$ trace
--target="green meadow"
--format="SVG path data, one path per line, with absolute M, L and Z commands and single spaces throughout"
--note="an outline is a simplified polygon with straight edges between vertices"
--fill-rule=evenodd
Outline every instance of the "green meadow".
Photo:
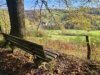
M 59 52 L 64 53 L 68 55 L 72 55 L 76 57 L 78 57 L 82 59 L 86 59 L 87 55 L 87 49 L 86 40 L 85 36 L 67 36 L 63 35 L 62 31 L 60 30 L 43 30 L 45 31 L 41 31 L 43 32 L 47 35 L 46 36 L 40 37 L 27 37 L 27 40 L 43 45 L 45 48 L 49 48 L 55 50 Z M 99 40 L 100 36 L 100 31 L 93 31 L 77 30 L 66 30 L 65 33 L 68 34 L 77 34 L 82 35 L 80 34 L 85 34 L 89 35 L 89 41 L 91 48 L 92 52 L 91 55 L 91 59 L 94 60 L 100 61 L 100 39 Z
M 84 43 L 85 41 L 85 36 L 71 36 L 63 35 L 61 30 L 46 30 L 45 32 L 48 34 L 49 38 L 49 39 L 56 40 L 61 42 L 70 43 Z M 99 36 L 100 38 L 100 31 L 92 31 L 78 30 L 66 30 L 65 33 L 68 34 L 80 34 L 78 35 L 84 34 L 82 35 L 86 34 L 89 35 L 90 43 L 99 43 L 100 41 Z

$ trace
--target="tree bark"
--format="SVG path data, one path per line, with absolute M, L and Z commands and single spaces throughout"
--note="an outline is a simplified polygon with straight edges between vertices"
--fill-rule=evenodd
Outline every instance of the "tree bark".
M 23 38 L 23 37 L 25 34 L 25 22 L 24 18 L 25 20 L 24 9 L 24 0 L 6 0 L 8 8 L 10 19 L 11 26 L 11 30 L 10 34 L 15 36 Z

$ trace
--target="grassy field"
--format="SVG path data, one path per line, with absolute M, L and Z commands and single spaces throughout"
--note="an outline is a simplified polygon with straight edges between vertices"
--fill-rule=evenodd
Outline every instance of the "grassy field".
M 78 57 L 82 59 L 86 59 L 87 55 L 87 50 L 86 41 L 84 36 L 68 36 L 60 35 L 63 33 L 59 30 L 44 30 L 46 31 L 42 31 L 44 32 L 48 35 L 47 36 L 39 37 L 34 37 L 30 36 L 26 37 L 27 40 L 40 44 L 44 46 L 44 48 L 47 48 L 58 51 L 62 53 L 64 53 L 68 55 L 72 55 L 76 57 Z M 99 40 L 100 35 L 100 31 L 89 31 L 89 32 L 82 30 L 66 30 L 66 33 L 75 34 L 86 34 L 90 35 L 89 37 L 92 53 L 91 52 L 92 56 L 92 60 L 95 60 L 100 61 L 100 38 Z
M 68 36 L 60 35 L 63 33 L 59 30 L 45 30 L 44 32 L 49 36 L 43 37 L 29 37 L 28 40 L 38 43 L 44 46 L 44 47 L 59 51 L 59 52 L 64 53 L 68 55 L 72 55 L 76 57 L 78 57 L 82 59 L 86 59 L 87 55 L 87 50 L 86 41 L 84 36 Z M 100 60 L 100 46 L 99 42 L 100 44 L 100 38 L 99 40 L 100 35 L 100 31 L 89 31 L 89 32 L 82 30 L 66 30 L 66 33 L 75 34 L 88 34 L 89 36 L 90 43 L 92 52 L 91 55 L 92 53 L 92 60 L 98 60 L 96 61 Z
M 70 36 L 58 35 L 63 33 L 59 30 L 47 30 L 46 32 L 50 37 L 51 35 L 50 39 L 55 40 L 57 40 L 62 42 L 66 42 L 69 43 L 67 42 L 76 43 L 84 43 L 85 41 L 85 37 L 83 36 Z M 89 31 L 89 32 L 82 30 L 66 30 L 66 33 L 71 34 L 86 34 L 90 35 L 90 42 L 94 42 L 99 43 L 100 41 L 99 36 L 100 38 L 100 31 Z
M 57 40 L 61 42 L 69 43 L 76 44 L 74 45 L 78 44 L 77 49 L 75 50 L 66 50 L 62 51 L 62 52 L 67 54 L 77 56 L 75 57 L 85 58 L 85 60 L 87 55 L 87 51 L 86 47 L 84 52 L 84 48 L 81 46 L 86 46 L 86 41 L 84 40 L 86 40 L 84 36 L 63 36 L 58 34 L 61 34 L 61 31 L 57 30 L 56 32 L 56 30 L 54 31 L 50 30 L 52 31 L 47 31 L 48 34 L 52 36 L 51 37 L 50 39 L 55 40 Z M 66 33 L 75 34 L 88 34 L 89 36 L 90 43 L 92 52 L 91 55 L 92 53 L 92 59 L 95 60 L 100 60 L 99 56 L 100 58 L 100 38 L 99 40 L 100 36 L 100 31 L 89 31 L 89 32 L 81 30 L 66 30 Z M 80 43 L 80 47 L 79 45 Z

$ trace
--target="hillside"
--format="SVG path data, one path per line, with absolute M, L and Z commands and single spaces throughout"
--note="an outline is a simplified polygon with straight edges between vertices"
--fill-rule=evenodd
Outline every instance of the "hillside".
M 42 10 L 41 15 L 41 22 L 43 22 L 47 23 L 48 26 L 45 26 L 42 28 L 47 29 L 51 29 L 55 28 L 58 29 L 62 27 L 63 26 L 67 29 L 83 29 L 88 30 L 93 29 L 91 30 L 98 29 L 96 30 L 100 29 L 100 21 L 99 23 L 100 17 L 100 12 L 99 8 L 78 8 L 80 9 L 70 10 L 65 10 L 57 9 L 59 10 L 55 9 L 51 9 L 51 13 L 48 12 L 48 10 Z M 31 21 L 33 21 L 33 20 L 37 22 L 39 22 L 40 18 L 39 20 L 40 15 L 40 11 L 38 10 L 33 11 L 31 10 L 27 10 L 26 12 L 25 10 L 26 18 L 27 18 Z M 53 17 L 52 15 L 53 13 Z M 55 17 L 55 21 L 54 19 Z
M 87 13 L 87 14 L 100 15 L 100 8 L 82 8 L 78 9 L 74 10 L 73 9 L 73 13 L 74 11 L 77 12 L 75 11 L 82 12 Z M 26 17 L 30 18 L 31 19 L 35 18 L 37 16 L 38 17 L 40 13 L 39 14 L 40 10 L 34 10 L 36 11 L 32 10 L 25 10 L 25 13 Z M 53 15 L 57 14 L 61 14 L 64 13 L 62 14 L 70 13 L 72 10 L 68 10 L 60 9 L 51 9 L 50 8 L 51 12 L 56 13 Z M 48 14 L 49 15 L 51 13 L 48 13 L 48 10 L 42 10 L 43 13 L 44 11 L 46 16 Z
M 25 27 L 31 28 L 32 25 L 35 29 L 39 23 L 41 24 L 41 25 L 40 28 L 45 29 L 60 29 L 64 28 L 69 29 L 75 29 L 90 30 L 99 30 L 100 28 L 100 12 L 99 8 L 78 8 L 80 9 L 70 10 L 66 10 L 62 9 L 64 10 L 58 9 L 50 9 L 51 11 L 51 13 L 48 12 L 48 10 L 42 10 L 41 15 L 40 14 L 40 10 L 34 10 L 36 11 L 30 10 L 25 10 L 25 12 L 26 20 L 25 18 L 26 24 L 27 26 Z M 2 10 L 1 8 L 0 13 L 1 17 L 0 18 L 0 25 L 3 26 L 3 31 L 5 32 L 9 32 L 9 29 L 6 28 L 7 25 L 10 29 L 9 25 L 10 26 L 8 13 L 7 10 Z M 42 21 L 44 24 L 45 22 L 47 26 L 42 26 L 42 25 Z M 40 18 L 41 16 L 41 23 L 40 22 Z M 53 13 L 53 17 L 52 15 Z

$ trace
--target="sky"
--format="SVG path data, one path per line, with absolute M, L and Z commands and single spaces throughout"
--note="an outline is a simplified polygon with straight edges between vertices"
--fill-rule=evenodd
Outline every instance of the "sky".
M 34 4 L 33 0 L 28 1 L 30 0 L 25 0 L 24 3 L 24 8 L 27 10 L 32 9 L 33 6 L 34 8 L 33 4 Z
M 60 5 L 59 2 L 56 2 L 60 0 L 46 0 L 48 4 L 49 8 L 55 8 L 62 9 L 66 9 L 67 8 L 64 2 L 62 2 L 63 0 L 60 1 Z M 24 6 L 25 10 L 30 10 L 35 8 L 38 9 L 40 8 L 41 4 L 40 0 L 37 1 L 39 1 L 38 5 L 35 6 L 36 0 L 24 0 Z M 76 0 L 70 0 L 72 1 L 71 5 L 74 5 L 70 7 L 78 7 L 83 5 L 79 2 L 79 0 L 77 0 L 77 2 L 74 1 Z M 93 4 L 89 3 L 85 4 L 85 6 L 97 7 L 97 5 L 98 3 L 99 5 L 100 3 L 99 1 L 97 4 Z M 0 0 L 1 1 L 6 2 L 6 0 Z M 45 6 L 43 4 L 43 9 L 45 9 Z M 6 6 L 1 7 L 4 8 L 6 8 Z
M 39 9 L 41 5 L 41 1 L 39 0 L 38 0 L 39 2 L 35 7 L 36 0 L 24 0 L 24 6 L 25 10 L 29 10 L 34 9 L 34 7 L 37 9 Z M 60 8 L 58 7 L 63 8 L 66 6 L 63 4 L 61 2 L 59 7 L 59 3 L 55 0 L 46 0 L 48 4 L 49 8 Z M 6 0 L 0 0 L 0 1 L 4 1 L 2 2 L 6 3 Z M 1 8 L 6 8 L 8 6 L 4 6 Z M 42 8 L 44 9 L 45 8 L 44 4 Z
M 41 5 L 41 1 L 39 0 L 38 6 L 37 4 L 35 7 L 36 0 L 24 0 L 24 6 L 26 10 L 30 9 L 34 9 L 34 7 L 38 9 L 38 7 L 39 9 Z M 48 4 L 49 7 L 52 8 L 59 8 L 59 3 L 57 1 L 53 0 L 46 0 Z M 61 6 L 64 7 L 62 3 L 61 2 Z M 45 8 L 44 4 L 43 6 L 43 10 Z
M 61 0 L 60 1 L 60 5 L 59 2 L 56 1 L 59 1 L 59 0 L 46 0 L 48 4 L 49 8 L 55 8 L 62 9 L 66 9 L 67 8 L 64 2 L 62 1 L 64 0 Z M 81 0 L 71 0 L 71 3 L 68 4 L 71 4 L 71 7 L 79 7 L 83 5 L 86 6 L 94 7 L 98 7 L 96 6 L 100 5 L 100 1 L 95 3 L 86 3 L 85 5 L 85 1 L 82 5 L 82 1 L 81 4 L 79 1 Z M 24 0 L 24 6 L 26 10 L 29 10 L 34 8 L 35 6 L 35 1 L 37 0 Z M 41 5 L 40 2 L 39 3 L 36 7 L 37 9 L 40 8 Z M 43 10 L 45 7 L 46 6 L 43 6 Z M 97 0 L 93 0 L 95 1 Z M 41 0 L 39 0 L 39 1 L 40 1 Z

